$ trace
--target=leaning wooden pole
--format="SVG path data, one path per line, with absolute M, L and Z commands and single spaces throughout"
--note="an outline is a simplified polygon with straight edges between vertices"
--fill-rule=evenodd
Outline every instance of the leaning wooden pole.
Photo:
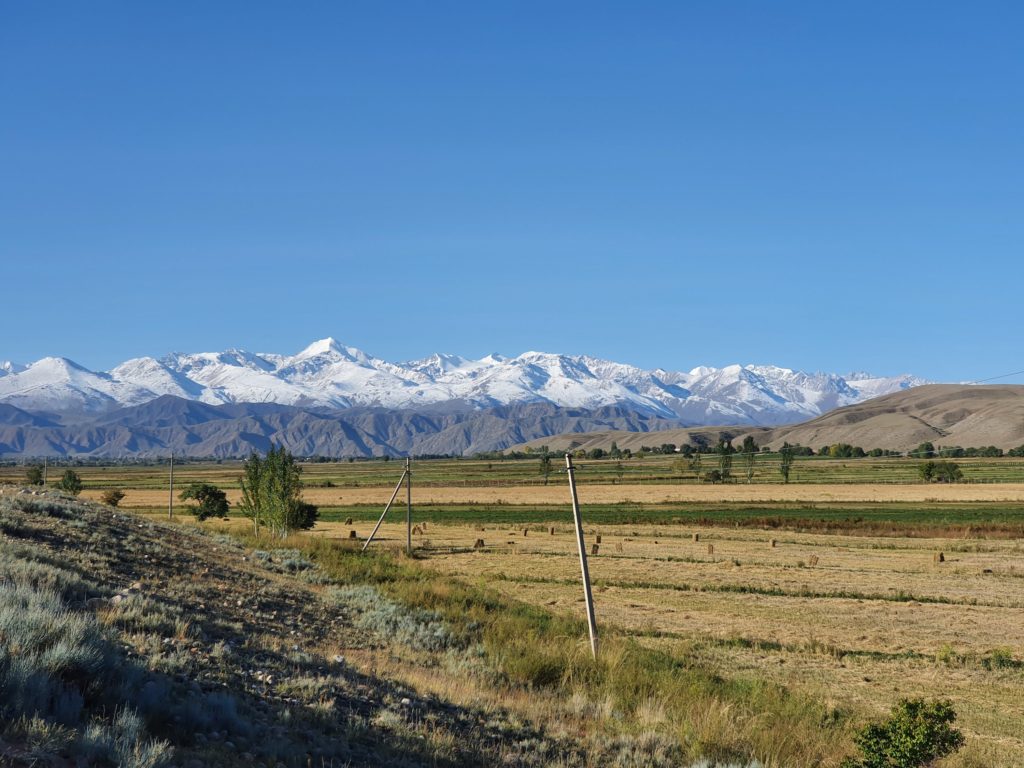
M 412 547 L 412 488 L 411 457 L 407 457 L 405 468 L 407 495 L 407 512 L 406 516 L 407 530 L 407 555 L 411 555 Z
M 406 478 L 407 470 L 405 470 L 399 480 L 389 501 L 385 507 L 383 512 L 371 533 L 364 544 L 361 551 L 365 551 L 368 546 L 371 542 L 379 529 L 387 513 L 395 500 L 402 485 Z
M 596 621 L 584 539 L 582 523 L 575 479 L 575 473 L 571 453 L 566 453 L 565 457 L 571 495 L 577 543 L 578 547 L 587 612 L 590 643 L 593 656 L 597 658 L 598 648 L 598 643 Z

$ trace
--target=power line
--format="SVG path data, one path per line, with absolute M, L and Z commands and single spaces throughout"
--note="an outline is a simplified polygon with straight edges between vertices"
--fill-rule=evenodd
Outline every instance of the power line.
M 1024 371 L 1018 371 L 1016 372 L 1010 373 L 979 380 L 972 381 L 971 384 L 979 384 L 1020 375 L 1024 375 Z

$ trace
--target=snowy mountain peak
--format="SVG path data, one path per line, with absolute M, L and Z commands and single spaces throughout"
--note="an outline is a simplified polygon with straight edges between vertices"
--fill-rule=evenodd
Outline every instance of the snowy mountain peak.
M 720 368 L 698 366 L 687 372 L 660 369 L 651 370 L 583 355 L 570 355 L 530 351 L 514 357 L 492 354 L 475 361 L 453 354 L 437 354 L 408 363 L 390 363 L 328 337 L 312 343 L 294 356 L 239 350 L 134 358 L 107 372 L 92 372 L 65 358 L 45 358 L 28 366 L 0 365 L 0 401 L 25 409 L 71 412 L 99 412 L 120 406 L 145 403 L 166 395 L 213 404 L 249 402 L 339 408 L 366 406 L 402 409 L 457 403 L 484 407 L 522 403 L 545 403 L 574 408 L 625 406 L 637 412 L 679 419 L 691 424 L 781 424 L 804 420 L 838 407 L 926 382 L 913 376 L 845 378 L 835 374 L 802 372 L 770 365 L 731 365 Z
M 319 357 L 340 359 L 366 366 L 371 363 L 372 358 L 364 352 L 354 347 L 348 347 L 341 344 L 331 336 L 312 343 L 292 358 L 293 362 Z

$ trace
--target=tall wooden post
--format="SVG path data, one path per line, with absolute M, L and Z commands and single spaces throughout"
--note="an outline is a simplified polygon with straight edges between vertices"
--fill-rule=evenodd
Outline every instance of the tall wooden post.
M 571 495 L 577 541 L 587 613 L 590 643 L 593 656 L 597 658 L 598 644 L 596 622 L 584 540 L 582 523 L 575 479 L 575 473 L 571 453 L 566 453 L 565 457 Z
M 169 519 L 173 519 L 173 501 L 174 479 L 174 467 L 173 452 L 171 452 L 170 459 L 169 487 L 168 508 L 168 515 Z
M 407 497 L 407 513 L 406 517 L 407 527 L 407 555 L 411 555 L 412 545 L 411 547 L 412 513 L 412 493 L 411 486 L 412 482 L 411 463 L 411 457 L 407 457 L 405 466 Z
M 48 457 L 44 456 L 43 480 L 43 485 L 45 489 L 47 482 L 48 458 Z

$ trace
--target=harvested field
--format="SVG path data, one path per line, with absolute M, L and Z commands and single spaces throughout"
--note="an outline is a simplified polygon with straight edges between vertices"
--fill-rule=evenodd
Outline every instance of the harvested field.
M 1024 502 L 1024 483 L 934 485 L 928 484 L 884 485 L 860 484 L 771 485 L 767 484 L 693 485 L 619 485 L 595 484 L 587 486 L 587 501 L 596 504 L 621 503 L 703 503 L 726 502 L 757 503 L 793 502 L 824 503 L 889 503 Z M 420 504 L 567 504 L 568 492 L 562 483 L 547 486 L 461 487 L 416 487 L 416 502 Z M 325 506 L 384 504 L 391 492 L 383 487 L 311 488 L 304 490 L 304 498 L 315 504 Z M 156 508 L 167 505 L 168 490 L 127 488 L 122 507 Z M 228 489 L 228 498 L 234 505 L 240 497 L 238 490 Z M 100 490 L 87 489 L 83 494 L 86 498 L 99 498 Z
M 602 536 L 601 552 L 590 561 L 599 624 L 621 628 L 651 646 L 693 656 L 727 674 L 743 669 L 809 693 L 832 705 L 862 708 L 880 715 L 900 696 L 951 697 L 968 737 L 968 748 L 948 765 L 1020 766 L 1024 760 L 1024 542 L 1020 540 L 875 537 L 763 531 L 720 526 L 649 525 L 645 526 L 587 525 L 587 544 Z M 549 525 L 505 525 L 430 525 L 413 539 L 432 568 L 471 580 L 481 580 L 506 595 L 573 616 L 584 616 L 572 528 L 563 521 Z M 379 547 L 395 547 L 404 542 L 404 524 L 385 523 Z M 371 525 L 358 521 L 352 526 L 320 524 L 320 535 L 346 537 L 353 526 L 364 537 Z M 934 563 L 934 553 L 943 551 L 945 562 Z M 472 548 L 481 537 L 485 547 Z

